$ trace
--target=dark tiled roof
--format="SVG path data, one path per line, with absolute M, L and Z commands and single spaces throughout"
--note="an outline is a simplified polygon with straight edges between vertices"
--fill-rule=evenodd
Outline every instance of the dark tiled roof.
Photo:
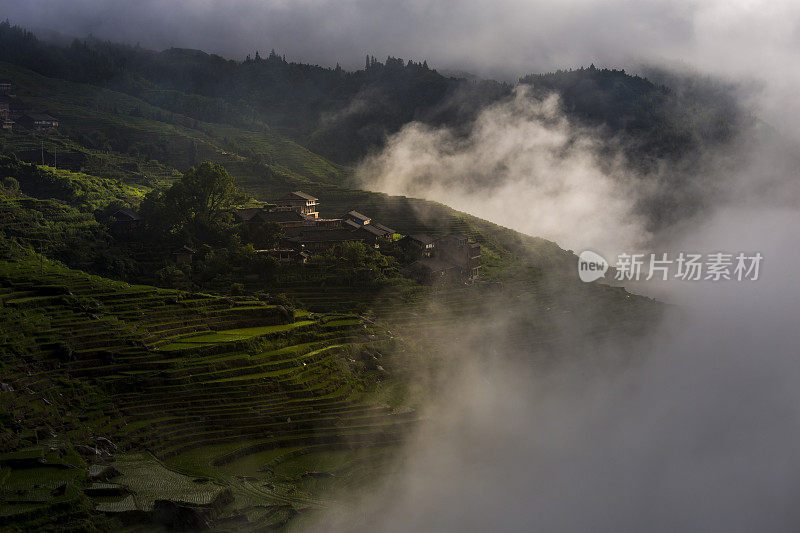
M 55 118 L 47 114 L 46 114 L 35 113 L 31 114 L 26 115 L 35 121 L 57 121 Z
M 381 224 L 375 222 L 371 222 L 371 225 L 383 231 L 388 234 L 390 233 L 392 234 L 396 233 L 396 231 L 388 227 Z
M 119 220 L 121 218 L 126 218 L 133 221 L 137 221 L 141 220 L 141 216 L 135 211 L 131 209 L 125 208 L 121 208 L 114 212 L 113 216 Z
M 347 214 L 353 218 L 364 221 L 372 220 L 368 217 L 354 210 L 350 210 Z
M 316 201 L 319 199 L 317 198 L 301 191 L 294 191 L 284 196 L 284 199 L 288 199 L 292 197 L 293 196 L 301 198 L 310 201 Z
M 363 231 L 379 237 L 383 237 L 386 233 L 386 232 L 369 224 L 367 225 L 359 226 L 358 231 Z
M 173 254 L 194 254 L 195 250 L 185 245 L 182 246 L 182 247 L 174 251 Z
M 424 245 L 430 244 L 434 242 L 434 239 L 429 236 L 425 234 L 414 234 L 407 236 L 408 239 L 422 243 Z
M 263 209 L 257 207 L 252 208 L 244 208 L 235 210 L 235 215 L 240 219 L 244 221 L 248 221 L 257 213 Z

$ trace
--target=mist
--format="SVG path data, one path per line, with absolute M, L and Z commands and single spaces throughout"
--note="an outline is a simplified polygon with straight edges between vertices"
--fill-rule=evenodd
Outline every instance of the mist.
M 240 0 L 217 2 L 206 0 L 143 0 L 135 3 L 118 0 L 1 0 L 2 14 L 18 24 L 77 37 L 93 36 L 160 49 L 173 46 L 197 48 L 239 59 L 254 51 L 274 49 L 291 59 L 331 66 L 338 62 L 347 68 L 362 68 L 366 52 L 381 58 L 390 55 L 416 60 L 427 59 L 435 68 L 470 71 L 480 75 L 510 80 L 529 72 L 594 64 L 632 68 L 642 61 L 689 67 L 717 75 L 758 79 L 768 72 L 773 76 L 797 63 L 799 5 L 789 0 L 771 2 L 663 0 L 648 2 L 574 0 L 556 3 L 545 0 L 504 0 L 488 3 L 471 0 L 416 0 L 409 2 L 386 2 L 375 0 L 326 1 Z M 788 100 L 798 75 L 782 72 L 787 78 L 772 85 L 776 94 Z M 773 120 L 782 118 L 777 109 L 770 109 Z
M 525 308 L 504 306 L 502 302 L 487 302 L 483 319 L 466 322 L 448 338 L 448 356 L 458 361 L 458 370 L 448 376 L 449 387 L 426 410 L 423 418 L 428 420 L 403 451 L 400 470 L 381 488 L 353 504 L 355 512 L 326 517 L 325 525 L 343 531 L 633 531 L 797 531 L 800 519 L 795 503 L 800 495 L 800 477 L 795 458 L 800 439 L 800 361 L 797 357 L 800 285 L 795 271 L 800 257 L 799 216 L 794 174 L 784 174 L 793 158 L 769 142 L 757 145 L 746 166 L 729 178 L 730 194 L 695 225 L 657 244 L 656 250 L 759 251 L 765 258 L 760 278 L 753 282 L 664 282 L 669 296 L 680 304 L 670 309 L 655 335 L 636 340 L 618 334 L 602 344 L 582 335 L 587 323 L 604 312 L 599 308 L 559 322 L 560 331 L 575 337 L 551 366 L 541 364 L 543 357 L 532 334 L 530 348 L 508 343 L 508 326 Z
M 448 340 L 462 370 L 450 376 L 450 387 L 427 408 L 427 423 L 404 451 L 398 475 L 354 505 L 358 512 L 328 517 L 340 530 L 395 531 L 410 529 L 444 531 L 797 531 L 800 519 L 795 503 L 800 494 L 800 477 L 795 457 L 800 438 L 800 361 L 797 357 L 800 286 L 795 272 L 800 256 L 797 141 L 800 137 L 798 106 L 788 92 L 800 79 L 776 65 L 798 54 L 796 15 L 773 26 L 774 35 L 763 38 L 773 6 L 732 5 L 729 12 L 703 6 L 709 10 L 693 24 L 710 23 L 720 35 L 743 37 L 743 41 L 723 54 L 707 39 L 694 44 L 681 66 L 658 56 L 659 46 L 647 47 L 650 65 L 686 71 L 687 64 L 708 66 L 704 72 L 737 87 L 737 103 L 757 120 L 726 147 L 707 151 L 689 179 L 714 186 L 697 188 L 706 209 L 654 233 L 632 206 L 654 192 L 641 175 L 623 165 L 596 157 L 598 145 L 614 148 L 614 140 L 570 123 L 557 112 L 556 99 L 530 101 L 519 88 L 514 98 L 484 110 L 465 139 L 450 131 L 411 124 L 390 138 L 385 149 L 364 162 L 357 172 L 362 183 L 383 191 L 428 197 L 526 233 L 551 238 L 566 248 L 603 250 L 612 261 L 617 251 L 761 253 L 765 258 L 758 281 L 686 282 L 671 280 L 657 285 L 637 284 L 635 290 L 673 302 L 657 332 L 646 343 L 619 336 L 602 345 L 580 335 L 588 316 L 563 321 L 560 327 L 576 336 L 553 367 L 539 364 L 543 356 L 533 341 L 528 349 L 506 343 L 507 325 L 520 310 L 488 302 L 484 319 L 466 324 Z M 745 21 L 736 17 L 742 8 L 753 13 L 751 33 L 744 32 Z
M 800 526 L 800 472 L 795 459 L 800 442 L 800 343 L 797 266 L 800 262 L 797 143 L 800 139 L 800 101 L 794 96 L 800 83 L 800 4 L 793 2 L 656 1 L 650 2 L 445 2 L 169 2 L 161 0 L 127 3 L 105 0 L 3 2 L 3 13 L 15 22 L 76 35 L 93 34 L 156 47 L 187 46 L 239 57 L 254 50 L 274 48 L 291 59 L 360 68 L 364 53 L 430 60 L 432 65 L 511 79 L 524 72 L 582 65 L 652 65 L 696 71 L 746 88 L 738 102 L 761 122 L 725 150 L 707 154 L 694 179 L 720 185 L 705 190 L 706 211 L 655 234 L 633 204 L 653 193 L 651 184 L 613 158 L 598 160 L 596 147 L 614 145 L 600 133 L 571 124 L 557 110 L 557 96 L 534 102 L 522 91 L 482 112 L 467 137 L 413 123 L 388 139 L 386 149 L 363 163 L 358 172 L 362 183 L 386 192 L 426 197 L 576 250 L 597 249 L 611 259 L 620 250 L 760 252 L 765 258 L 758 282 L 666 282 L 658 291 L 677 306 L 647 343 L 620 337 L 600 346 L 579 334 L 586 324 L 563 319 L 562 333 L 576 332 L 562 363 L 542 368 L 535 342 L 526 349 L 504 338 L 510 317 L 497 302 L 487 302 L 485 318 L 467 323 L 444 340 L 461 369 L 423 413 L 430 422 L 412 436 L 390 481 L 325 516 L 321 530 L 361 531 L 796 531 Z
M 599 134 L 570 124 L 560 111 L 558 98 L 555 94 L 542 101 L 531 98 L 525 86 L 518 86 L 513 97 L 489 107 L 481 112 L 467 137 L 461 139 L 446 128 L 431 128 L 419 123 L 411 123 L 390 138 L 385 149 L 378 155 L 369 158 L 358 167 L 357 178 L 364 187 L 392 194 L 420 197 L 445 203 L 455 208 L 531 235 L 540 236 L 577 250 L 591 247 L 609 252 L 640 248 L 649 238 L 644 219 L 634 211 L 637 198 L 645 196 L 648 182 L 636 179 L 625 167 L 621 160 L 601 161 L 598 151 L 601 144 Z

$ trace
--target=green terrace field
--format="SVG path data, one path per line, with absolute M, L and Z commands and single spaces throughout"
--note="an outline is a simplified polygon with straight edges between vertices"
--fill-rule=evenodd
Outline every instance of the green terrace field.
M 2 424 L 0 466 L 0 523 L 34 528 L 43 511 L 57 509 L 73 527 L 105 520 L 153 520 L 166 524 L 188 513 L 192 520 L 234 521 L 241 526 L 261 527 L 285 522 L 301 508 L 321 504 L 320 496 L 327 485 L 351 483 L 347 465 L 352 463 L 354 477 L 365 477 L 364 465 L 353 459 L 342 461 L 349 451 L 364 448 L 389 450 L 417 420 L 413 411 L 378 400 L 375 391 L 389 376 L 402 374 L 402 364 L 391 357 L 396 341 L 383 329 L 350 314 L 326 315 L 303 313 L 298 321 L 284 308 L 248 298 L 226 298 L 126 284 L 92 276 L 46 261 L 22 254 L 0 263 L 0 312 L 2 316 Z M 338 464 L 335 478 L 320 469 Z M 15 454 L 27 454 L 27 460 L 14 460 Z

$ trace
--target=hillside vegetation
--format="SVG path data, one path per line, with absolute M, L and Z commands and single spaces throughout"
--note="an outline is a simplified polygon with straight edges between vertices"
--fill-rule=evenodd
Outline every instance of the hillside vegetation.
M 6 250 L 14 258 L 0 263 L 0 307 L 4 324 L 16 324 L 15 331 L 3 330 L 3 417 L 0 423 L 0 490 L 5 496 L 0 512 L 0 524 L 41 520 L 41 510 L 55 507 L 73 527 L 87 519 L 90 506 L 112 517 L 152 512 L 156 499 L 208 505 L 218 492 L 226 491 L 225 508 L 214 509 L 215 519 L 241 515 L 256 504 L 266 513 L 270 505 L 303 504 L 302 481 L 272 472 L 281 462 L 306 453 L 394 443 L 401 437 L 400 430 L 415 420 L 412 412 L 396 412 L 391 406 L 371 399 L 378 382 L 395 373 L 402 376 L 402 366 L 385 357 L 394 341 L 385 331 L 366 324 L 355 315 L 310 315 L 248 298 L 234 299 L 130 285 L 83 274 L 45 260 L 44 266 L 28 254 Z M 153 470 L 159 463 L 133 450 L 146 450 L 188 477 L 172 474 L 175 481 L 166 482 Z M 254 461 L 254 454 L 266 469 L 250 472 L 245 480 L 229 474 L 240 461 Z M 71 499 L 49 498 L 50 493 L 66 483 Z M 174 492 L 170 483 L 182 483 L 191 500 Z M 111 469 L 120 472 L 101 479 L 91 473 Z M 130 460 L 139 464 L 134 474 L 125 470 Z M 31 460 L 18 460 L 21 448 Z M 214 478 L 206 481 L 191 481 L 198 477 Z M 144 474 L 153 480 L 142 485 Z M 41 483 L 46 469 L 49 482 Z
M 7 23 L 0 25 L 0 58 L 44 75 L 107 87 L 135 96 L 151 104 L 202 121 L 226 124 L 252 130 L 268 127 L 339 163 L 352 163 L 383 144 L 386 137 L 412 120 L 464 130 L 485 106 L 509 96 L 513 86 L 490 80 L 473 81 L 443 76 L 423 62 L 406 61 L 391 56 L 382 62 L 368 55 L 363 70 L 354 71 L 290 62 L 273 52 L 236 61 L 197 50 L 171 49 L 160 52 L 92 39 L 76 40 L 69 48 L 46 44 L 27 31 Z M 703 144 L 725 142 L 743 117 L 727 93 L 709 84 L 695 84 L 691 96 L 619 70 L 599 69 L 592 67 L 523 77 L 519 82 L 535 86 L 534 96 L 556 91 L 562 99 L 564 112 L 575 122 L 606 126 L 610 134 L 629 133 L 623 138 L 635 165 L 640 158 L 680 157 L 695 154 Z
M 346 165 L 383 143 L 386 135 L 413 119 L 465 128 L 481 107 L 509 94 L 510 86 L 493 82 L 469 82 L 443 77 L 425 63 L 367 58 L 364 71 L 350 72 L 288 62 L 274 53 L 238 62 L 191 50 L 155 51 L 89 40 L 66 47 L 52 46 L 5 22 L 0 28 L 0 77 L 13 80 L 13 92 L 32 111 L 54 114 L 61 124 L 51 133 L 18 128 L 0 136 L 0 529 L 138 531 L 155 527 L 258 531 L 289 527 L 388 476 L 402 446 L 422 420 L 420 407 L 439 392 L 467 354 L 454 353 L 453 339 L 467 339 L 480 325 L 504 340 L 471 358 L 533 352 L 532 364 L 545 364 L 579 342 L 641 337 L 658 321 L 661 305 L 616 287 L 579 282 L 573 253 L 545 240 L 524 235 L 436 203 L 354 189 Z M 255 251 L 275 245 L 278 233 L 273 227 L 250 241 L 233 214 L 236 204 L 262 205 L 296 189 L 319 197 L 321 217 L 337 217 L 354 208 L 402 234 L 463 234 L 481 246 L 482 275 L 476 283 L 421 285 L 400 274 L 401 253 L 391 239 L 377 248 L 351 242 L 311 256 L 303 266 L 284 265 Z M 578 119 L 637 135 L 662 120 L 651 116 L 671 99 L 669 91 L 619 71 L 581 71 L 525 81 L 563 91 L 565 108 Z M 120 232 L 113 214 L 121 208 L 139 209 L 142 225 L 128 233 Z M 178 262 L 174 249 L 197 248 L 191 265 Z M 609 106 L 592 115 L 588 92 Z M 596 85 L 570 92 L 582 80 L 596 80 Z M 212 213 L 207 197 L 223 192 Z M 633 119 L 614 123 L 619 113 Z

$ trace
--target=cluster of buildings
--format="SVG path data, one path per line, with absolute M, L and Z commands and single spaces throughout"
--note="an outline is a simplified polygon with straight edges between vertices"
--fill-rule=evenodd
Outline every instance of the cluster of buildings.
M 350 211 L 339 218 L 321 218 L 318 211 L 319 199 L 301 191 L 293 191 L 267 206 L 237 209 L 236 214 L 244 229 L 245 236 L 254 235 L 265 223 L 274 223 L 281 227 L 282 235 L 279 248 L 259 251 L 288 262 L 304 262 L 309 255 L 323 252 L 335 244 L 343 242 L 360 242 L 380 248 L 381 241 L 389 242 L 394 238 L 395 230 L 373 221 L 371 218 L 356 211 Z
M 450 234 L 435 239 L 423 234 L 405 236 L 399 243 L 406 248 L 414 251 L 417 259 L 403 269 L 403 274 L 422 283 L 432 284 L 440 282 L 471 281 L 476 279 L 480 276 L 481 260 L 480 245 L 469 241 L 467 236 L 460 234 Z
M 16 124 L 39 133 L 47 133 L 51 132 L 58 127 L 58 120 L 50 115 L 43 113 L 35 113 L 29 112 L 27 105 L 21 100 L 12 94 L 13 84 L 11 80 L 0 80 L 0 127 L 2 130 L 11 131 Z
M 311 254 L 321 253 L 337 243 L 358 241 L 379 248 L 381 244 L 395 241 L 396 231 L 373 220 L 368 216 L 356 211 L 350 211 L 337 218 L 321 218 L 318 211 L 319 199 L 301 191 L 293 191 L 268 206 L 238 209 L 236 213 L 246 233 L 253 235 L 266 223 L 275 223 L 283 229 L 279 248 L 258 251 L 272 256 L 283 262 L 304 263 Z M 435 239 L 422 235 L 411 235 L 400 238 L 397 242 L 414 261 L 404 269 L 404 274 L 423 283 L 433 283 L 441 281 L 473 280 L 478 277 L 480 268 L 480 246 L 462 235 L 448 235 Z

